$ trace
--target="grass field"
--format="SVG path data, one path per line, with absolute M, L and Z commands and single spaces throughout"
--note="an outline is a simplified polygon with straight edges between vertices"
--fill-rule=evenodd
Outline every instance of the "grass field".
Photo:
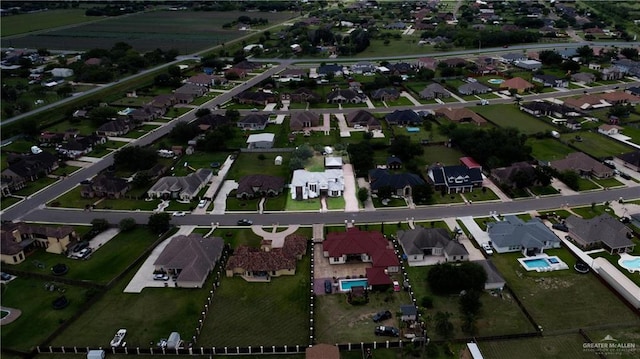
M 480 114 L 492 122 L 501 127 L 510 127 L 517 128 L 520 132 L 528 135 L 540 132 L 548 132 L 554 130 L 554 127 L 520 110 L 516 106 L 508 104 L 501 105 L 478 106 L 473 110 Z
M 210 313 L 205 322 L 199 341 L 203 346 L 233 346 L 286 345 L 308 345 L 309 329 L 308 324 L 310 259 L 308 253 L 297 264 L 296 276 L 284 276 L 272 278 L 270 283 L 260 283 L 248 282 L 239 277 L 222 277 L 220 288 L 216 291 L 212 303 Z
M 480 342 L 479 346 L 482 353 L 486 358 L 511 358 L 534 359 L 560 358 L 567 359 L 598 358 L 594 353 L 585 352 L 583 349 L 583 338 L 577 333 L 549 337 L 520 339 L 516 340 Z
M 47 177 L 43 177 L 33 182 L 28 182 L 26 187 L 21 189 L 12 194 L 23 196 L 28 196 L 33 194 L 43 189 L 56 182 L 58 180 L 51 178 Z
M 627 324 L 640 325 L 640 320 L 612 293 L 593 274 L 581 275 L 572 270 L 563 270 L 552 272 L 541 273 L 525 271 L 516 259 L 522 256 L 519 252 L 494 255 L 492 260 L 502 275 L 535 320 L 542 327 L 545 332 L 549 332 L 597 326 L 607 323 L 614 324 Z M 577 260 L 565 249 L 545 250 L 548 255 L 558 255 L 571 269 Z M 549 303 L 549 298 L 553 298 L 552 304 Z M 609 308 L 602 312 L 601 308 Z
M 526 143 L 528 145 L 532 147 L 532 157 L 538 160 L 546 161 L 550 161 L 562 159 L 567 155 L 576 151 L 561 142 L 557 140 L 552 138 L 538 139 L 533 138 L 529 138 Z
M 0 28 L 3 37 L 7 37 L 13 35 L 20 34 L 63 26 L 76 24 L 102 19 L 99 17 L 86 17 L 84 9 L 66 9 L 62 10 L 52 10 L 27 14 L 23 14 L 3 17 Z
M 73 50 L 85 50 L 95 48 L 111 48 L 114 43 L 122 41 L 132 45 L 136 51 L 145 52 L 159 48 L 163 50 L 176 49 L 183 53 L 191 53 L 224 43 L 247 34 L 234 28 L 230 29 L 223 29 L 221 25 L 247 13 L 236 11 L 231 12 L 161 11 L 153 11 L 111 18 L 106 20 L 48 32 L 43 34 L 32 35 L 14 39 L 4 45 L 19 48 L 38 48 L 45 42 L 48 49 Z M 297 15 L 291 12 L 271 12 L 251 13 L 251 17 L 260 17 L 269 19 L 271 25 Z
M 601 134 L 592 132 L 581 131 L 579 132 L 573 132 L 569 134 L 561 134 L 561 140 L 569 142 L 579 150 L 597 158 L 602 158 L 610 156 L 613 156 L 633 151 L 632 147 L 628 146 Z M 576 141 L 574 136 L 580 136 L 583 141 Z
M 288 180 L 290 173 L 288 166 L 279 165 L 275 165 L 273 159 L 278 155 L 283 156 L 283 163 L 287 163 L 290 157 L 290 153 L 269 153 L 261 154 L 266 158 L 260 161 L 260 153 L 240 153 L 229 171 L 227 175 L 227 179 L 233 179 L 237 181 L 244 176 L 255 174 L 263 174 L 283 177 Z

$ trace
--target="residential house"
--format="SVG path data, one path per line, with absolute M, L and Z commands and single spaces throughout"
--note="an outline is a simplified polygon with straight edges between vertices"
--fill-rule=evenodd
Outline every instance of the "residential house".
M 364 110 L 359 110 L 357 111 L 348 113 L 346 117 L 346 121 L 349 127 L 355 127 L 359 126 L 366 129 L 370 130 L 377 130 L 381 129 L 381 125 L 379 120 L 369 112 Z
M 397 75 L 404 75 L 414 71 L 413 67 L 410 63 L 404 62 L 399 62 L 397 63 L 386 65 L 389 70 L 390 74 Z
M 317 198 L 321 196 L 336 197 L 341 197 L 345 189 L 343 172 L 342 169 L 329 169 L 322 172 L 310 172 L 303 169 L 294 170 L 290 186 L 290 190 L 291 198 L 297 200 L 303 200 Z
M 195 123 L 201 131 L 206 131 L 210 129 L 214 129 L 227 124 L 231 121 L 225 116 L 220 114 L 211 114 L 211 113 L 204 116 L 200 117 L 195 120 Z
M 174 236 L 162 251 L 153 264 L 156 271 L 163 272 L 176 277 L 175 284 L 177 287 L 188 288 L 202 288 L 207 277 L 221 257 L 225 246 L 223 239 L 218 237 L 204 237 L 200 234 L 193 233 L 186 236 L 182 235 Z
M 243 69 L 249 71 L 255 70 L 261 68 L 262 66 L 260 63 L 248 61 L 249 60 L 243 60 L 233 65 L 233 68 Z
M 336 169 L 341 170 L 343 167 L 343 162 L 342 157 L 334 156 L 328 156 L 324 157 L 324 168 L 327 169 Z
M 400 305 L 400 310 L 401 316 L 400 318 L 402 322 L 413 322 L 417 320 L 418 316 L 418 310 L 416 306 L 417 305 Z
M 486 125 L 487 121 L 483 117 L 476 113 L 466 108 L 459 108 L 455 109 L 442 107 L 435 110 L 436 116 L 444 116 L 449 120 L 456 123 L 471 123 L 480 126 Z
M 386 169 L 375 168 L 369 171 L 369 179 L 371 191 L 372 194 L 377 194 L 381 188 L 391 188 L 393 195 L 404 197 L 411 198 L 413 187 L 425 184 L 424 180 L 417 175 L 412 173 L 391 173 Z
M 572 74 L 571 77 L 571 81 L 577 82 L 583 84 L 589 84 L 595 81 L 596 80 L 596 76 L 594 74 L 590 73 L 582 72 L 577 72 L 579 73 Z
M 166 110 L 173 106 L 177 103 L 177 98 L 176 100 L 175 94 L 161 94 L 163 95 L 159 95 L 155 96 L 149 104 L 150 106 L 161 109 L 166 113 Z
M 294 112 L 291 116 L 290 120 L 289 125 L 291 131 L 300 131 L 309 128 L 313 127 L 320 126 L 321 122 L 319 115 L 314 113 L 310 111 L 304 111 L 300 112 Z
M 610 67 L 601 69 L 601 76 L 602 80 L 607 81 L 615 80 L 619 80 L 623 78 L 627 75 L 627 72 L 622 69 L 619 67 L 614 65 Z
M 472 83 L 467 83 L 458 87 L 457 91 L 461 94 L 464 95 L 475 95 L 487 93 L 493 91 L 488 87 L 480 83 L 476 82 L 470 82 Z
M 97 136 L 116 137 L 120 137 L 126 135 L 134 126 L 130 121 L 126 119 L 122 119 L 118 118 L 118 119 L 111 120 L 106 122 L 97 128 L 95 132 Z
M 437 165 L 429 169 L 428 175 L 436 190 L 448 193 L 457 193 L 472 192 L 474 188 L 481 187 L 483 182 L 482 173 L 479 168 L 469 168 L 463 165 L 447 166 L 441 166 Z
M 376 71 L 376 66 L 373 64 L 369 62 L 358 62 L 350 67 L 351 72 L 355 73 L 356 74 L 374 74 Z
M 568 80 L 559 78 L 553 75 L 545 75 L 533 74 L 532 81 L 540 83 L 545 87 L 557 87 L 564 88 L 568 87 Z
M 135 109 L 129 113 L 128 117 L 137 123 L 151 121 L 158 119 L 166 113 L 166 109 L 149 105 L 145 105 L 140 108 Z
M 8 222 L 3 224 L 0 233 L 1 244 L 0 249 L 1 259 L 2 263 L 14 264 L 18 264 L 25 260 L 25 251 L 29 251 L 35 248 L 44 248 L 48 253 L 59 254 L 65 254 L 70 247 L 77 242 L 78 237 L 73 227 L 65 225 L 56 227 L 43 225 L 29 224 L 22 222 L 14 223 Z
M 634 87 L 629 87 L 624 91 L 627 93 L 637 97 L 640 97 L 640 86 L 632 86 Z
M 294 103 L 315 103 L 319 102 L 322 98 L 319 94 L 309 89 L 305 88 L 299 88 L 290 93 L 281 93 L 281 100 L 288 100 Z
M 462 67 L 466 65 L 467 63 L 468 62 L 464 59 L 455 57 L 453 58 L 448 58 L 441 61 L 447 65 L 447 67 Z
M 532 90 L 535 86 L 529 82 L 519 77 L 515 77 L 507 80 L 500 84 L 500 89 L 514 90 L 519 94 Z
M 263 114 L 249 114 L 237 122 L 237 127 L 241 128 L 245 130 L 264 130 L 267 124 L 269 119 L 269 115 Z
M 395 170 L 403 168 L 402 167 L 402 160 L 399 158 L 395 156 L 388 156 L 386 162 L 386 168 Z
M 205 87 L 187 83 L 185 84 L 174 91 L 175 95 L 177 96 L 181 94 L 189 95 L 193 97 L 200 97 L 209 91 L 205 88 Z
M 623 128 L 619 126 L 615 125 L 603 124 L 598 127 L 598 132 L 605 135 L 610 136 L 619 134 L 620 132 Z
M 382 101 L 395 101 L 400 97 L 400 93 L 397 89 L 393 88 L 384 88 L 375 90 L 371 93 L 371 97 L 373 100 Z
M 203 88 L 209 88 L 213 86 L 217 77 L 216 76 L 204 73 L 200 73 L 193 76 L 192 76 L 185 81 L 185 84 L 189 85 L 196 86 Z
M 506 282 L 499 271 L 495 266 L 490 260 L 479 260 L 471 262 L 479 265 L 483 267 L 487 275 L 487 279 L 484 286 L 484 290 L 502 290 Z
M 343 68 L 341 65 L 333 64 L 329 64 L 321 66 L 317 69 L 317 75 L 321 77 L 325 77 L 329 74 L 333 74 L 333 76 L 342 76 L 343 74 Z
M 452 238 L 451 233 L 447 230 L 443 228 L 426 228 L 418 225 L 415 229 L 398 231 L 397 237 L 407 258 L 409 266 L 425 265 L 446 262 L 454 262 L 467 261 L 469 256 L 468 252 L 462 244 Z
M 447 98 L 451 97 L 451 93 L 441 85 L 437 83 L 432 83 L 424 88 L 419 94 L 421 99 L 429 100 L 434 99 L 440 99 Z
M 534 60 L 524 60 L 520 61 L 516 61 L 512 64 L 516 67 L 532 71 L 536 71 L 542 68 L 542 64 L 540 61 Z
M 400 22 L 395 22 L 388 24 L 384 26 L 385 29 L 400 30 L 406 29 L 407 25 L 403 22 L 399 21 Z
M 129 184 L 126 179 L 115 177 L 111 175 L 100 174 L 92 180 L 82 182 L 80 194 L 82 198 L 121 198 L 129 189 Z
M 626 167 L 634 170 L 638 172 L 640 172 L 640 150 L 636 150 L 636 151 L 624 153 L 616 156 L 619 159 L 623 162 L 624 167 Z
M 96 144 L 102 144 L 106 143 L 106 138 L 94 135 L 83 137 L 78 137 L 62 143 L 56 146 L 56 151 L 61 155 L 67 158 L 72 159 L 76 159 L 87 154 L 92 151 Z
M 337 265 L 344 264 L 350 261 L 357 261 L 365 263 L 371 263 L 373 268 L 378 268 L 389 273 L 398 273 L 400 269 L 400 263 L 391 243 L 387 240 L 381 232 L 375 231 L 362 231 L 356 227 L 352 227 L 343 232 L 329 232 L 322 244 L 323 256 L 328 259 L 330 265 Z M 392 284 L 390 278 L 388 284 Z
M 491 176 L 495 181 L 503 186 L 512 188 L 517 187 L 517 183 L 515 182 L 517 177 L 523 175 L 530 179 L 534 179 L 536 172 L 534 167 L 530 163 L 526 162 L 516 162 L 509 166 L 496 168 L 491 170 Z
M 245 69 L 234 67 L 233 67 L 226 70 L 225 69 L 224 75 L 226 79 L 232 79 L 234 78 L 243 79 L 247 76 L 249 71 Z
M 278 103 L 278 95 L 272 92 L 262 91 L 255 91 L 257 92 L 249 91 L 245 91 L 235 96 L 234 98 L 238 103 L 245 104 L 252 104 L 260 106 L 265 106 L 269 103 Z
M 424 58 L 419 58 L 417 62 L 417 67 L 420 68 L 426 68 L 434 71 L 437 69 L 437 65 L 439 61 L 437 59 L 429 57 L 422 57 Z
M 37 154 L 21 155 L 10 155 L 6 158 L 8 166 L 0 175 L 11 191 L 18 191 L 26 186 L 27 182 L 31 182 L 47 175 L 58 168 L 58 158 L 48 152 L 44 151 Z
M 308 76 L 308 70 L 301 68 L 287 68 L 281 72 L 277 75 L 278 81 L 282 82 L 297 81 L 301 81 Z
M 487 232 L 491 240 L 491 244 L 495 251 L 499 253 L 520 252 L 526 256 L 535 256 L 543 253 L 545 249 L 560 248 L 561 244 L 559 239 L 539 218 L 534 218 L 526 222 L 514 215 L 506 215 L 503 221 L 487 223 Z
M 238 275 L 245 279 L 253 282 L 258 281 L 268 282 L 273 277 L 278 277 L 284 275 L 295 275 L 297 261 L 300 260 L 307 250 L 307 239 L 294 233 L 285 237 L 284 242 L 281 248 L 273 248 L 271 240 L 263 240 L 261 244 L 261 248 L 256 248 L 243 245 L 235 249 L 233 254 L 229 259 L 226 266 L 226 273 L 227 277 Z
M 161 178 L 147 191 L 148 198 L 177 199 L 187 201 L 191 201 L 197 196 L 199 192 L 211 179 L 214 173 L 209 169 L 200 168 L 194 172 L 182 177 L 174 176 L 169 176 Z
M 640 77 L 640 61 L 636 61 L 628 59 L 620 59 L 612 61 L 615 65 L 617 67 L 623 72 L 631 76 Z
M 246 141 L 249 149 L 269 149 L 273 147 L 274 142 L 275 138 L 275 134 L 271 133 L 261 133 L 259 134 L 253 134 L 249 135 Z
M 64 140 L 64 134 L 62 133 L 57 133 L 46 131 L 45 131 L 40 134 L 39 139 L 39 143 L 44 144 L 54 144 L 60 142 Z
M 500 61 L 504 62 L 505 63 L 512 63 L 518 61 L 524 61 L 528 59 L 525 53 L 508 53 L 500 56 Z
M 635 244 L 631 240 L 634 236 L 632 231 L 617 219 L 606 213 L 590 219 L 584 219 L 574 215 L 570 216 L 564 221 L 569 230 L 569 237 L 579 246 L 584 249 L 592 249 L 600 247 L 604 248 L 612 255 L 633 251 Z
M 327 96 L 327 103 L 338 104 L 348 103 L 352 103 L 356 104 L 365 102 L 367 98 L 364 93 L 358 92 L 352 89 L 333 89 Z
M 592 176 L 598 178 L 608 178 L 614 175 L 613 170 L 605 165 L 582 152 L 574 152 L 569 154 L 563 159 L 550 162 L 549 166 L 560 172 L 568 171 L 568 170 L 576 172 L 581 176 L 585 176 L 587 177 Z
M 283 177 L 260 174 L 243 176 L 238 182 L 238 187 L 236 190 L 236 197 L 242 199 L 262 197 L 273 197 L 282 193 L 285 185 L 285 180 Z
M 385 115 L 385 119 L 389 125 L 414 125 L 421 124 L 423 120 L 421 116 L 417 114 L 414 110 L 396 110 L 393 112 Z

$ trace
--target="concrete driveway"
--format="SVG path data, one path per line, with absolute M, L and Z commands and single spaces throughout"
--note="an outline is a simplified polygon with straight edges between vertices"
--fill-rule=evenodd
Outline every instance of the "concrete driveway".
M 153 280 L 154 265 L 153 264 L 173 237 L 180 235 L 189 235 L 197 226 L 181 226 L 177 232 L 172 236 L 166 239 L 156 246 L 123 291 L 125 293 L 140 293 L 146 287 L 165 287 L 165 285 L 173 285 L 173 281 L 161 281 Z
M 99 234 L 95 237 L 89 241 L 89 247 L 93 249 L 94 252 L 98 249 L 104 244 L 114 237 L 120 232 L 119 228 L 110 228 L 105 231 Z
M 356 185 L 354 172 L 351 164 L 344 164 L 343 167 L 343 173 L 345 188 L 343 195 L 345 202 L 345 212 L 359 212 L 359 206 L 356 193 Z
M 358 187 L 361 188 L 366 188 L 369 192 L 369 196 L 365 202 L 364 203 L 364 210 L 367 211 L 375 211 L 376 209 L 374 205 L 373 204 L 371 196 L 370 184 L 367 182 L 365 178 L 359 178 L 357 179 Z

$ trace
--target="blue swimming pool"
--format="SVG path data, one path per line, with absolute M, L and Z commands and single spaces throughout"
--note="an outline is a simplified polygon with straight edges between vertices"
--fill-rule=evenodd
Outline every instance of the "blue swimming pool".
M 339 280 L 339 285 L 340 291 L 345 292 L 350 291 L 352 287 L 356 287 L 360 286 L 364 287 L 368 287 L 368 282 L 366 278 L 361 278 L 357 279 L 343 279 Z
M 518 260 L 526 271 L 534 271 L 541 272 L 552 271 L 556 270 L 567 269 L 568 267 L 559 257 L 555 256 L 549 256 L 542 254 L 535 257 L 518 258 Z
M 418 127 L 407 127 L 407 132 L 411 133 L 415 133 L 420 132 L 420 128 Z
M 523 262 L 527 267 L 532 268 L 539 268 L 550 267 L 550 266 L 549 262 L 545 259 L 533 259 L 529 260 L 523 260 Z
M 619 264 L 625 268 L 632 271 L 639 271 L 640 269 L 640 257 L 638 257 L 631 259 L 627 259 L 621 260 Z

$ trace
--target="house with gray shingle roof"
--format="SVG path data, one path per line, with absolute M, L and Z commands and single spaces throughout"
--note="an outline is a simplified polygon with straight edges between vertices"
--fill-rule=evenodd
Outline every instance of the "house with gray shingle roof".
M 541 254 L 545 249 L 560 248 L 560 240 L 548 227 L 544 225 L 540 219 L 535 218 L 525 222 L 519 218 L 513 215 L 508 215 L 501 221 L 487 224 L 487 233 L 491 239 L 491 243 L 495 251 L 499 253 L 520 252 L 527 256 L 531 256 Z
M 631 240 L 633 233 L 630 229 L 609 214 L 605 213 L 601 215 L 590 219 L 585 219 L 572 215 L 567 218 L 565 222 L 569 230 L 569 237 L 577 244 L 584 249 L 591 249 L 601 247 L 605 248 L 612 255 L 618 253 L 632 252 L 635 246 Z
M 487 279 L 485 283 L 484 290 L 502 290 L 506 282 L 499 271 L 495 266 L 490 260 L 479 260 L 471 262 L 479 265 L 483 267 L 487 275 Z
M 457 90 L 460 94 L 465 95 L 471 95 L 482 94 L 486 93 L 491 92 L 491 88 L 488 87 L 480 83 L 476 82 L 470 82 L 472 83 L 467 83 L 459 87 L 458 88 Z
M 218 237 L 209 237 L 205 238 L 198 234 L 193 233 L 187 236 L 181 235 L 173 237 L 158 257 L 154 263 L 154 267 L 156 271 L 161 271 L 177 277 L 175 282 L 177 287 L 190 288 L 201 288 L 210 272 L 211 272 L 224 251 L 224 241 Z
M 175 199 L 186 200 L 191 200 L 196 197 L 199 192 L 211 179 L 213 172 L 209 169 L 201 168 L 192 173 L 182 177 L 169 176 L 161 178 L 148 190 L 147 195 L 151 198 Z
M 419 226 L 414 229 L 403 231 L 398 231 L 397 236 L 410 266 L 421 265 L 426 264 L 425 260 L 430 258 L 439 262 L 450 262 L 467 261 L 469 253 L 462 244 L 452 239 L 449 231 L 443 228 L 427 228 Z M 433 261 L 429 261 L 428 264 L 433 264 Z
M 429 100 L 437 98 L 446 98 L 451 97 L 451 93 L 447 90 L 441 85 L 436 83 L 434 83 L 425 87 L 419 94 L 421 99 L 425 99 Z
M 406 197 L 411 197 L 413 187 L 425 184 L 424 180 L 418 175 L 411 173 L 391 173 L 385 169 L 376 168 L 369 171 L 369 179 L 371 191 L 373 194 L 377 193 L 381 188 L 390 187 L 395 195 Z

